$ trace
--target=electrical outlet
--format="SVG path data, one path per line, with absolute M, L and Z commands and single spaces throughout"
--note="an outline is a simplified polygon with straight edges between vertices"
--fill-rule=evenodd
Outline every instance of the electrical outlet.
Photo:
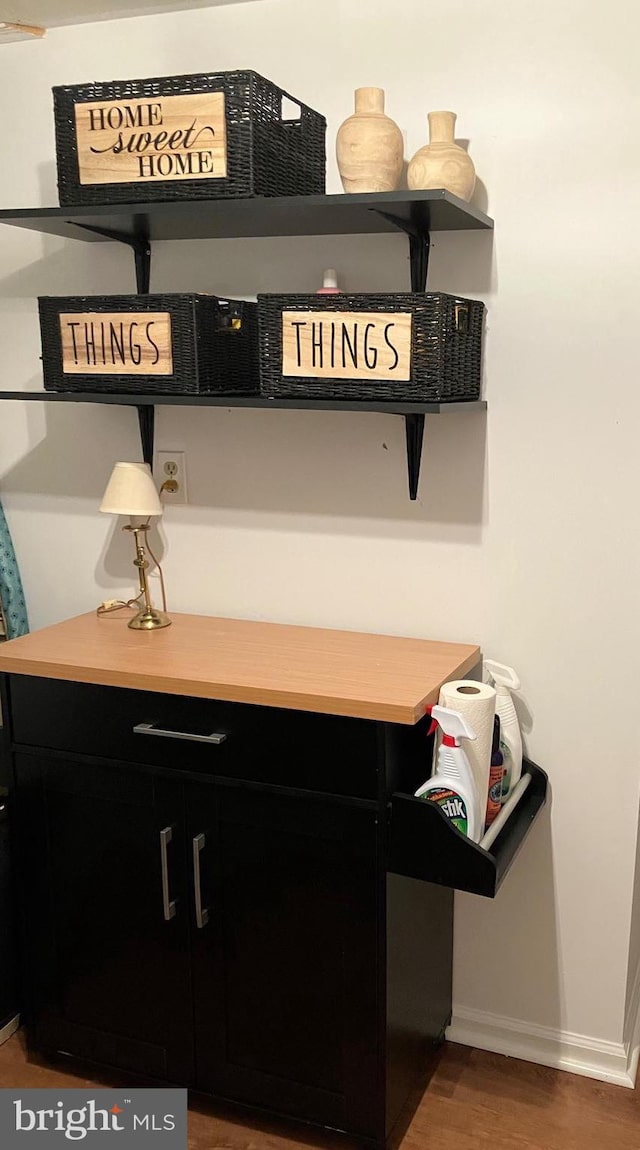
M 181 451 L 157 451 L 156 456 L 155 478 L 161 493 L 161 499 L 166 504 L 184 504 L 188 503 L 185 453 Z

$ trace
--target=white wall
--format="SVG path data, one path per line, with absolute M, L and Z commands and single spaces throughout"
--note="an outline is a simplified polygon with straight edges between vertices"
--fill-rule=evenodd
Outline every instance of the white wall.
M 639 1003 L 632 1000 L 640 995 L 640 833 L 636 842 L 636 855 L 635 859 L 632 910 L 632 918 L 629 944 L 628 969 L 625 1001 L 626 1021 L 626 1034 L 629 1041 L 633 1039 L 633 1028 L 637 1026 L 640 1021 L 638 1016 L 639 1010 Z
M 633 703 L 613 719 L 603 711 L 608 692 L 629 690 L 636 670 L 639 547 L 636 526 L 640 400 L 637 369 L 638 163 L 633 131 L 638 111 L 637 52 L 640 18 L 635 0 L 537 0 L 536 5 L 503 0 L 403 0 L 268 0 L 258 3 L 53 31 L 43 43 L 2 47 L 0 203 L 6 207 L 57 202 L 50 88 L 55 83 L 239 67 L 255 67 L 327 114 L 329 126 L 328 190 L 341 190 L 332 153 L 336 129 L 351 109 L 354 86 L 372 84 L 387 88 L 389 110 L 406 133 L 408 157 L 425 141 L 428 109 L 455 108 L 497 223 L 495 234 L 435 235 L 430 286 L 483 298 L 489 306 L 485 363 L 489 422 L 474 414 L 433 418 L 427 426 L 420 500 L 407 501 L 402 421 L 385 416 L 158 409 L 157 447 L 187 450 L 191 504 L 165 516 L 166 572 L 173 609 L 481 642 L 486 653 L 515 665 L 522 676 L 529 751 L 552 776 L 553 806 L 536 827 L 495 903 L 462 895 L 457 902 L 455 1000 L 461 1020 L 479 1012 L 521 1021 L 523 1030 L 586 1036 L 596 1049 L 622 1050 L 638 806 L 638 735 Z M 96 514 L 99 497 L 115 459 L 139 457 L 135 415 L 125 408 L 36 406 L 2 405 L 0 431 L 1 491 L 21 562 L 34 626 L 69 616 L 130 585 L 129 554 L 111 522 Z M 408 287 L 407 244 L 395 236 L 157 245 L 151 286 L 158 289 L 211 290 L 249 296 L 260 290 L 314 290 L 325 265 L 336 265 L 347 289 L 393 289 Z M 35 295 L 133 290 L 132 262 L 125 248 L 67 243 L 7 229 L 2 235 L 0 326 L 2 388 L 41 386 Z

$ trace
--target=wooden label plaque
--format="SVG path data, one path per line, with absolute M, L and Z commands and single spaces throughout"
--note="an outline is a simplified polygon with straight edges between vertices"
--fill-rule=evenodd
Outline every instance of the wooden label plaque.
M 62 353 L 62 369 L 65 374 L 104 375 L 173 375 L 171 331 L 171 314 L 166 312 L 95 313 L 60 313 L 60 322 Z
M 80 185 L 223 178 L 227 175 L 225 100 L 223 92 L 164 96 L 77 103 L 75 109 L 79 178 Z
M 411 370 L 411 349 L 412 313 L 309 311 L 282 311 L 282 375 L 286 377 L 409 381 Z

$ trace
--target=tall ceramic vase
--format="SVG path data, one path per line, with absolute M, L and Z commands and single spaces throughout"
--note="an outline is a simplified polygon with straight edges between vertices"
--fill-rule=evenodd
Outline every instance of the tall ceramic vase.
M 474 191 L 476 175 L 473 163 L 465 150 L 455 143 L 454 135 L 456 114 L 449 111 L 437 111 L 428 113 L 430 142 L 419 150 L 410 162 L 407 175 L 409 188 L 413 190 L 446 189 L 463 200 L 469 201 Z
M 384 90 L 377 88 L 366 87 L 355 89 L 355 113 L 342 124 L 338 132 L 336 145 L 338 165 L 344 189 L 346 193 L 386 192 L 395 190 L 402 172 L 404 147 L 402 134 L 395 122 L 384 114 Z

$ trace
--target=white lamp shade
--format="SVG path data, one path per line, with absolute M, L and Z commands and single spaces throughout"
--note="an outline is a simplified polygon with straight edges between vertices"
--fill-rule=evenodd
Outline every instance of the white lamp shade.
M 119 462 L 115 465 L 100 506 L 100 512 L 145 517 L 163 515 L 163 508 L 148 464 L 144 463 Z

